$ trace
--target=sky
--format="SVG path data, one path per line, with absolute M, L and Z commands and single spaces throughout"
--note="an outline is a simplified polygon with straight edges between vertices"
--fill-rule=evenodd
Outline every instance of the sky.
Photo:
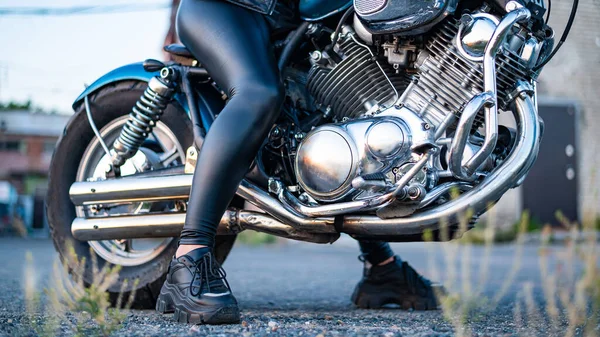
M 89 84 L 99 77 L 116 67 L 150 58 L 162 59 L 161 47 L 168 27 L 169 9 L 165 8 L 136 12 L 101 14 L 88 14 L 52 16 L 6 15 L 1 14 L 2 9 L 20 7 L 65 8 L 75 6 L 97 5 L 106 6 L 132 4 L 138 6 L 142 3 L 154 8 L 158 5 L 169 3 L 169 0 L 146 0 L 142 2 L 135 0 L 0 0 L 0 102 L 32 100 L 34 105 L 48 111 L 72 114 L 71 103 L 82 91 L 85 84 Z

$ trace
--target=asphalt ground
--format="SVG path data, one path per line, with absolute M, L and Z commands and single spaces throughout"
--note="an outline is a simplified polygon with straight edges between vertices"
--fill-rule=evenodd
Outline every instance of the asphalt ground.
M 393 309 L 365 310 L 355 308 L 350 301 L 351 294 L 362 273 L 362 265 L 357 259 L 358 247 L 350 238 L 333 245 L 320 245 L 300 243 L 288 243 L 257 247 L 236 245 L 224 266 L 228 274 L 228 279 L 241 307 L 243 323 L 239 325 L 211 326 L 198 326 L 175 323 L 170 315 L 163 316 L 151 311 L 131 310 L 121 328 L 115 334 L 119 336 L 145 336 L 226 335 L 341 336 L 369 335 L 380 336 L 453 336 L 465 331 L 480 336 L 510 335 L 561 336 L 567 331 L 568 321 L 562 314 L 559 319 L 549 318 L 543 311 L 547 303 L 543 295 L 540 257 L 549 257 L 549 268 L 558 278 L 574 276 L 576 280 L 582 273 L 580 265 L 564 259 L 566 249 L 562 246 L 551 246 L 543 251 L 538 244 L 529 244 L 520 247 L 512 244 L 495 246 L 488 252 L 484 246 L 466 246 L 450 243 L 406 243 L 393 245 L 395 252 L 429 279 L 444 282 L 451 294 L 461 294 L 462 308 L 470 308 L 467 316 L 449 313 L 447 319 L 442 310 L 422 312 Z M 0 270 L 0 336 L 27 334 L 31 318 L 25 314 L 24 287 L 24 268 L 26 251 L 32 253 L 36 288 L 43 289 L 46 281 L 51 278 L 52 266 L 57 257 L 50 240 L 28 240 L 16 238 L 0 238 L 0 255 L 3 261 Z M 38 312 L 37 320 L 43 321 L 48 312 Z M 583 334 L 583 329 L 575 329 L 575 335 Z M 505 293 L 498 302 L 493 300 L 503 293 L 505 288 Z M 63 329 L 61 334 L 71 334 L 68 329 Z M 572 271 L 566 265 L 574 266 Z

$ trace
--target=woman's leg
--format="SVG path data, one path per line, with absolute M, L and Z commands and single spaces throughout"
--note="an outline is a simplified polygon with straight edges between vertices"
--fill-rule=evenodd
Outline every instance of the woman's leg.
M 212 126 L 205 139 L 196 166 L 184 229 L 181 234 L 180 245 L 175 258 L 171 261 L 166 278 L 157 301 L 157 310 L 162 313 L 174 312 L 175 319 L 180 322 L 213 324 L 236 323 L 240 321 L 239 308 L 226 280 L 224 272 L 211 254 L 218 224 L 264 138 L 277 117 L 283 95 L 279 75 L 269 41 L 269 32 L 264 19 L 261 15 L 220 0 L 183 0 L 180 6 L 177 19 L 177 29 L 181 40 L 206 68 L 218 85 L 228 93 L 229 101 Z
M 368 241 L 360 240 L 359 244 L 361 252 L 361 257 L 372 265 L 379 265 L 383 263 L 388 263 L 393 261 L 394 253 L 390 246 L 387 242 L 379 241 Z
M 270 43 L 268 26 L 262 15 L 221 0 L 183 0 L 179 9 L 177 20 L 177 28 L 180 39 L 206 69 L 215 81 L 229 95 L 229 101 L 212 126 L 205 139 L 197 161 L 185 224 L 180 241 L 180 245 L 204 246 L 213 247 L 218 224 L 263 141 L 278 115 L 283 97 L 283 91 L 275 58 Z

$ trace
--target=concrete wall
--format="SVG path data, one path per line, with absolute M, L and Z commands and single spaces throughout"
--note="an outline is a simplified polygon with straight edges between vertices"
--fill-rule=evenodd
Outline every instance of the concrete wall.
M 600 215 L 600 201 L 597 194 L 600 188 L 600 111 L 600 0 L 581 0 L 575 21 L 566 43 L 562 47 L 549 64 L 545 68 L 540 76 L 538 88 L 540 95 L 573 99 L 580 103 L 580 111 L 578 123 L 579 130 L 578 149 L 579 166 L 580 216 L 586 217 L 593 213 L 595 217 Z M 555 40 L 559 40 L 566 24 L 572 5 L 572 0 L 552 0 L 552 9 L 549 24 L 555 31 Z
M 547 102 L 555 98 L 573 100 L 579 104 L 577 149 L 579 172 L 579 183 L 580 219 L 600 216 L 600 200 L 598 196 L 600 189 L 600 0 L 581 0 L 574 24 L 566 42 L 552 60 L 543 70 L 538 82 L 538 93 Z M 522 210 L 522 192 L 520 188 L 509 191 L 482 220 L 487 221 L 492 214 L 494 224 L 504 227 L 514 224 L 520 217 Z M 571 10 L 572 0 L 552 0 L 552 11 L 549 23 L 554 30 L 556 43 L 560 39 Z M 511 118 L 501 115 L 500 120 L 505 124 L 512 124 Z

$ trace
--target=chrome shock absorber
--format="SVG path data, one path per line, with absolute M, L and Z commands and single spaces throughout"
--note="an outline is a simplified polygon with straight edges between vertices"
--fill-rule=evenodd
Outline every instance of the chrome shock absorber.
M 139 149 L 163 114 L 167 106 L 172 99 L 175 93 L 173 83 L 167 79 L 173 74 L 171 70 L 164 67 L 160 77 L 155 77 L 150 80 L 147 88 L 134 106 L 127 122 L 123 127 L 119 136 L 113 144 L 114 153 L 111 158 L 113 167 L 117 168 L 123 165 L 126 161 L 134 156 Z

